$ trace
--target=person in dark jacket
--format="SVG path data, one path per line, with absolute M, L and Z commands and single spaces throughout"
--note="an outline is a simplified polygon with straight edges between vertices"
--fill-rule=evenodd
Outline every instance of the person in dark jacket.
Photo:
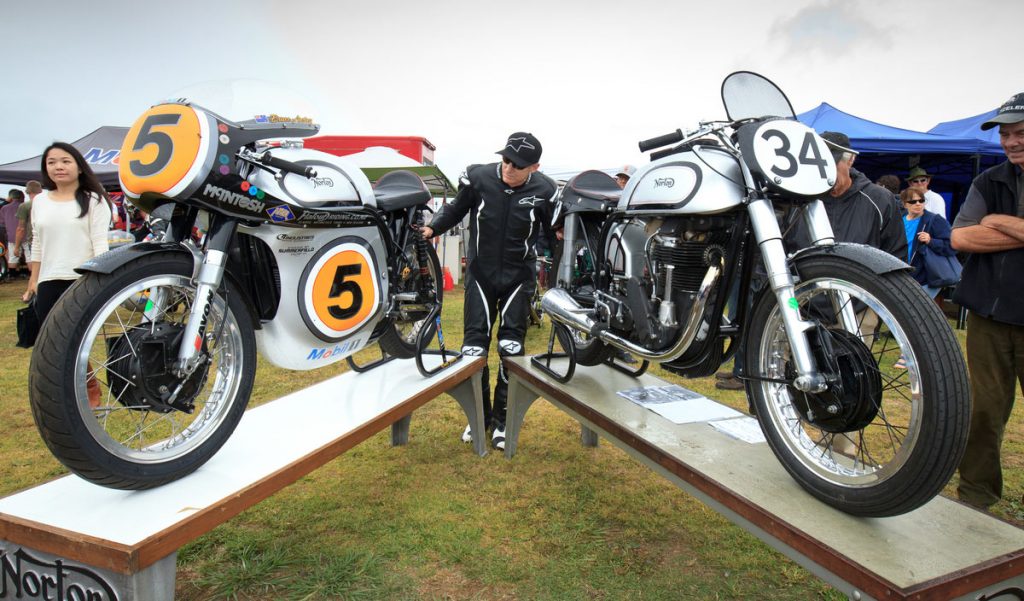
M 846 135 L 838 132 L 824 132 L 821 137 L 828 142 L 837 166 L 837 179 L 823 203 L 834 233 L 835 241 L 865 244 L 882 250 L 903 261 L 907 259 L 907 243 L 902 224 L 900 208 L 895 197 L 888 190 L 872 182 L 861 172 L 853 168 L 857 152 L 850 148 L 850 140 Z M 811 242 L 803 221 L 798 219 L 787 239 L 788 245 L 794 249 L 808 246 Z
M 956 251 L 952 249 L 950 241 L 950 227 L 944 218 L 925 209 L 926 197 L 920 189 L 913 187 L 902 191 L 899 196 L 906 211 L 902 218 L 908 247 L 908 256 L 906 260 L 913 268 L 912 276 L 923 288 L 930 298 L 935 299 L 941 289 L 929 286 L 925 253 L 930 252 L 943 256 L 956 256 Z M 906 357 L 901 355 L 893 367 L 900 369 L 907 369 Z
M 928 251 L 943 256 L 955 256 L 956 252 L 951 245 L 951 228 L 944 218 L 924 208 L 926 200 L 923 193 L 915 188 L 907 188 L 901 192 L 900 197 L 906 211 L 903 220 L 908 246 L 908 256 L 907 261 L 913 268 L 913 277 L 921 285 L 933 300 L 941 289 L 928 286 L 928 281 L 924 257 L 925 245 Z
M 967 357 L 972 398 L 972 411 L 967 448 L 959 466 L 958 498 L 983 509 L 1001 500 L 1003 486 L 1000 454 L 1004 431 L 1013 407 L 1018 382 L 1024 382 L 1024 274 L 1024 150 L 1024 93 L 1019 93 L 1002 105 L 995 116 L 981 126 L 984 131 L 999 126 L 1000 143 L 1009 161 L 988 169 L 975 178 L 953 224 L 952 244 L 955 249 L 969 253 L 953 299 L 969 310 L 967 325 Z
M 548 248 L 554 247 L 551 231 L 552 198 L 558 188 L 553 180 L 538 172 L 542 148 L 540 142 L 531 133 L 517 132 L 509 136 L 505 147 L 498 151 L 503 162 L 469 166 L 461 180 L 456 198 L 437 213 L 429 226 L 422 227 L 422 235 L 428 239 L 447 231 L 470 214 L 470 240 L 467 252 L 467 273 L 465 286 L 463 355 L 487 357 L 493 326 L 498 321 L 498 352 L 501 357 L 521 355 L 528 322 L 529 308 L 536 284 L 535 234 L 539 232 L 548 238 Z M 504 451 L 508 380 L 500 362 L 498 377 L 495 387 L 492 408 L 488 367 L 484 367 L 482 378 L 485 421 L 491 429 L 492 446 Z M 473 434 L 468 426 L 461 437 L 468 443 Z

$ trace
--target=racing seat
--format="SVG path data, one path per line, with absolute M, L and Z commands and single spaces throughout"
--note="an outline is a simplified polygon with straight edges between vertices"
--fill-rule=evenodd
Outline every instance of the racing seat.
M 580 173 L 568 181 L 562 190 L 561 197 L 562 201 L 567 207 L 567 211 L 579 210 L 584 211 L 608 211 L 618 203 L 622 193 L 615 179 L 603 172 L 595 170 L 589 170 Z
M 421 178 L 413 172 L 405 170 L 397 170 L 387 173 L 378 180 L 374 186 L 374 193 L 378 208 L 388 212 L 407 208 L 427 203 L 431 198 L 431 194 Z

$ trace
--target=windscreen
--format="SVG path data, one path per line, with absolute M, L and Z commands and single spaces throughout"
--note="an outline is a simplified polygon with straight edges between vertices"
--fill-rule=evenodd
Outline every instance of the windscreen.
M 746 71 L 730 74 L 722 83 L 722 97 L 729 119 L 733 121 L 770 116 L 781 117 L 794 117 L 795 115 L 791 105 L 785 95 L 774 83 L 760 75 Z

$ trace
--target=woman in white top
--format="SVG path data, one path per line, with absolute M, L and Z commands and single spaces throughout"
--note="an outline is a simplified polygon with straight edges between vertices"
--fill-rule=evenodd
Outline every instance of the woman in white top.
M 24 300 L 29 300 L 34 294 L 36 311 L 42 323 L 64 291 L 80 276 L 73 269 L 109 249 L 107 234 L 111 217 L 111 211 L 107 194 L 79 151 L 68 143 L 54 142 L 42 154 L 42 180 L 44 191 L 35 197 L 31 210 L 32 240 L 30 263 L 31 276 Z

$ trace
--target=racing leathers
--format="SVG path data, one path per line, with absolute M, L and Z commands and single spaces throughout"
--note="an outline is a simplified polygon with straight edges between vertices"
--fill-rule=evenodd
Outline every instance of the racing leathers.
M 522 355 L 529 311 L 536 284 L 536 258 L 534 243 L 540 234 L 551 240 L 552 199 L 557 188 L 553 180 L 538 172 L 533 172 L 523 185 L 513 188 L 502 182 L 501 163 L 469 166 L 461 179 L 457 197 L 437 213 L 429 225 L 437 236 L 459 223 L 468 213 L 470 238 L 467 250 L 467 269 L 465 284 L 463 355 L 487 357 L 494 322 L 498 321 L 498 352 L 500 357 Z M 501 362 L 491 404 L 489 370 L 485 364 L 482 376 L 485 423 L 495 430 L 504 430 L 508 380 Z

